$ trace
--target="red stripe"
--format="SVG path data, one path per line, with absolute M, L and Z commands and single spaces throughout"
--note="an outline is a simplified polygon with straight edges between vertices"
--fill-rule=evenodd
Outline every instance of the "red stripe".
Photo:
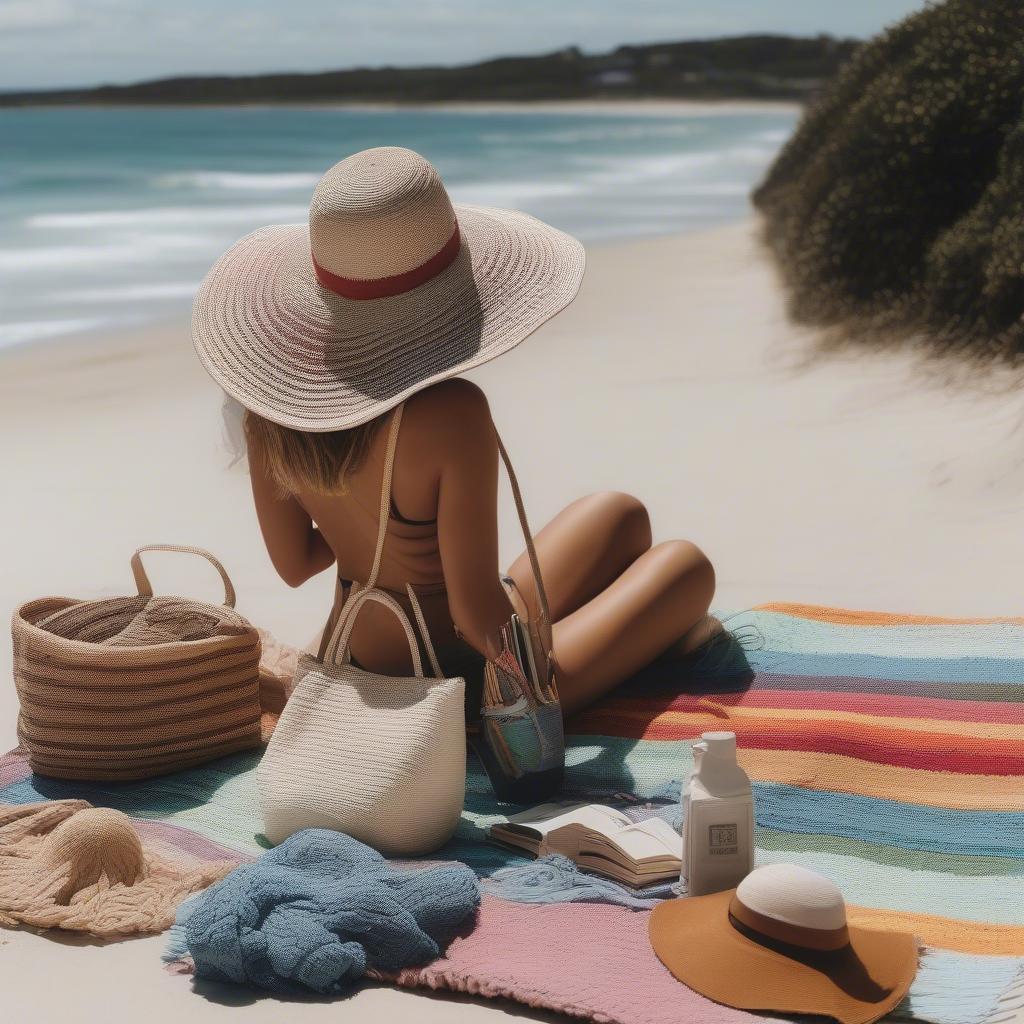
M 893 737 L 890 741 L 873 742 L 869 739 L 854 737 L 847 738 L 825 735 L 815 738 L 788 734 L 784 731 L 745 736 L 742 742 L 748 747 L 765 750 L 803 750 L 809 752 L 840 755 L 885 765 L 892 765 L 939 772 L 971 775 L 1024 776 L 1024 756 L 1017 752 L 987 751 L 992 741 L 983 741 L 986 748 L 973 753 L 965 751 L 963 737 L 951 737 L 947 746 L 930 750 L 923 750 L 899 745 L 906 735 Z
M 460 231 L 457 222 L 453 233 L 440 251 L 423 263 L 401 274 L 373 279 L 353 279 L 334 274 L 318 264 L 314 255 L 313 264 L 317 279 L 324 288 L 344 298 L 359 300 L 375 299 L 400 294 L 418 287 L 439 274 L 454 261 L 461 247 Z
M 742 747 L 765 750 L 800 751 L 847 756 L 873 762 L 941 772 L 976 775 L 1024 775 L 1024 747 L 1020 742 L 885 729 L 854 728 L 845 723 L 818 723 L 819 729 L 799 728 L 792 722 L 752 723 L 732 719 L 728 724 Z M 579 735 L 599 735 L 651 740 L 690 740 L 700 733 L 701 727 L 658 722 L 646 717 L 591 710 L 575 717 L 569 724 L 568 733 Z M 709 718 L 708 726 L 716 723 Z

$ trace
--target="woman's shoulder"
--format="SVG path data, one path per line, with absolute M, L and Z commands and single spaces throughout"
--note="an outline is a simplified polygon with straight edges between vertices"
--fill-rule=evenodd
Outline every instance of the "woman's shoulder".
M 407 400 L 403 416 L 400 449 L 407 465 L 418 466 L 422 472 L 433 474 L 453 465 L 477 465 L 481 459 L 489 459 L 496 450 L 496 440 L 488 402 L 484 392 L 472 382 L 461 379 L 450 379 L 422 390 Z
M 468 431 L 475 431 L 488 426 L 491 422 L 491 414 L 486 396 L 480 387 L 470 381 L 455 377 L 422 390 L 407 400 L 403 422 L 408 424 L 410 432 L 422 437 L 435 437 L 441 439 L 462 436 Z

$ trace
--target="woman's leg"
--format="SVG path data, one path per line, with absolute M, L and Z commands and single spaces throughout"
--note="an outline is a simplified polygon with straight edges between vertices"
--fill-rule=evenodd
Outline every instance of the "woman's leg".
M 687 541 L 671 541 L 651 548 L 651 530 L 647 511 L 638 499 L 616 492 L 604 492 L 583 498 L 568 506 L 534 538 L 554 621 L 554 647 L 559 669 L 559 689 L 566 715 L 579 710 L 666 652 L 681 653 L 715 631 L 703 624 L 714 593 L 714 570 L 703 552 Z M 509 570 L 533 615 L 538 613 L 530 563 L 524 552 Z
M 567 506 L 535 536 L 535 545 L 541 566 L 553 621 L 557 621 L 572 613 L 603 590 L 651 547 L 651 527 L 647 510 L 638 499 L 620 492 L 599 492 L 582 498 Z M 532 571 L 527 554 L 523 551 L 508 571 L 527 603 L 532 618 L 537 616 L 538 608 Z
M 650 549 L 596 597 L 554 625 L 553 636 L 560 695 L 565 715 L 571 715 L 596 700 L 674 646 L 686 633 L 704 621 L 714 594 L 715 578 L 713 567 L 703 552 L 689 541 L 668 541 Z

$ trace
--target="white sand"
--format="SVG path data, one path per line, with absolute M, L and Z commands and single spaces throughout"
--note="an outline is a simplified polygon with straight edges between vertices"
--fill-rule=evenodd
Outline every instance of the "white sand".
M 1019 568 L 1024 562 L 1024 395 L 996 385 L 950 387 L 908 355 L 860 353 L 808 361 L 813 339 L 787 323 L 771 267 L 757 250 L 750 223 L 708 233 L 593 249 L 583 292 L 574 306 L 515 352 L 473 374 L 486 389 L 519 473 L 535 526 L 581 493 L 605 487 L 632 491 L 649 502 L 658 539 L 685 535 L 703 545 L 719 568 L 719 606 L 738 608 L 777 599 L 881 610 L 959 615 L 1021 614 Z M 164 541 L 206 545 L 222 558 L 234 578 L 243 612 L 289 641 L 306 642 L 327 611 L 331 582 L 327 575 L 294 592 L 275 578 L 261 545 L 243 471 L 228 472 L 219 445 L 219 395 L 197 365 L 183 324 L 112 340 L 85 340 L 7 353 L 0 360 L 0 471 L 5 487 L 0 607 L 52 592 L 84 596 L 130 590 L 129 555 L 141 543 Z M 161 973 L 158 938 L 106 949 L 0 932 L 3 1003 L 11 1021 L 101 1020 L 115 999 L 125 1020 L 227 1019 L 231 1011 L 191 994 L 188 981 Z M 413 1013 L 422 1021 L 493 1018 L 510 1010 L 372 989 L 341 1005 L 254 1003 L 245 1010 L 246 1021 L 386 1020 Z M 160 555 L 151 573 L 158 587 L 215 598 L 212 570 Z M 0 743 L 13 746 L 16 703 L 10 684 L 0 688 Z M 506 502 L 502 520 L 505 559 L 520 549 L 513 510 Z M 0 677 L 10 679 L 10 649 L 4 644 Z

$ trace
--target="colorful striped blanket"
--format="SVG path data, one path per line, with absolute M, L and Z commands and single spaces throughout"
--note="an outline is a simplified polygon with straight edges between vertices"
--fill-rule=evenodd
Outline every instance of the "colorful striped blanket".
M 736 731 L 743 765 L 755 782 L 758 863 L 795 862 L 824 873 L 843 887 L 853 922 L 870 927 L 913 930 L 925 945 L 918 979 L 894 1017 L 952 1024 L 1006 1024 L 1024 1012 L 1024 619 L 956 619 L 878 614 L 779 604 L 724 617 L 731 633 L 689 666 L 655 668 L 568 724 L 567 796 L 616 802 L 638 817 L 658 813 L 677 823 L 679 785 L 692 765 L 688 741 L 711 727 Z M 594 894 L 570 892 L 543 872 L 517 889 L 494 872 L 531 863 L 484 840 L 485 827 L 504 816 L 480 769 L 471 763 L 464 819 L 454 840 L 439 856 L 468 862 L 485 880 L 485 897 L 478 928 L 455 942 L 444 959 L 393 979 L 398 983 L 497 995 L 591 1019 L 637 1024 L 674 1021 L 723 1024 L 760 1019 L 708 1003 L 676 983 L 654 957 L 646 941 L 646 910 L 592 901 Z M 247 753 L 161 779 L 121 785 L 58 782 L 33 776 L 16 750 L 0 760 L 0 803 L 76 797 L 122 809 L 194 855 L 250 859 L 263 850 L 252 774 L 259 754 Z

